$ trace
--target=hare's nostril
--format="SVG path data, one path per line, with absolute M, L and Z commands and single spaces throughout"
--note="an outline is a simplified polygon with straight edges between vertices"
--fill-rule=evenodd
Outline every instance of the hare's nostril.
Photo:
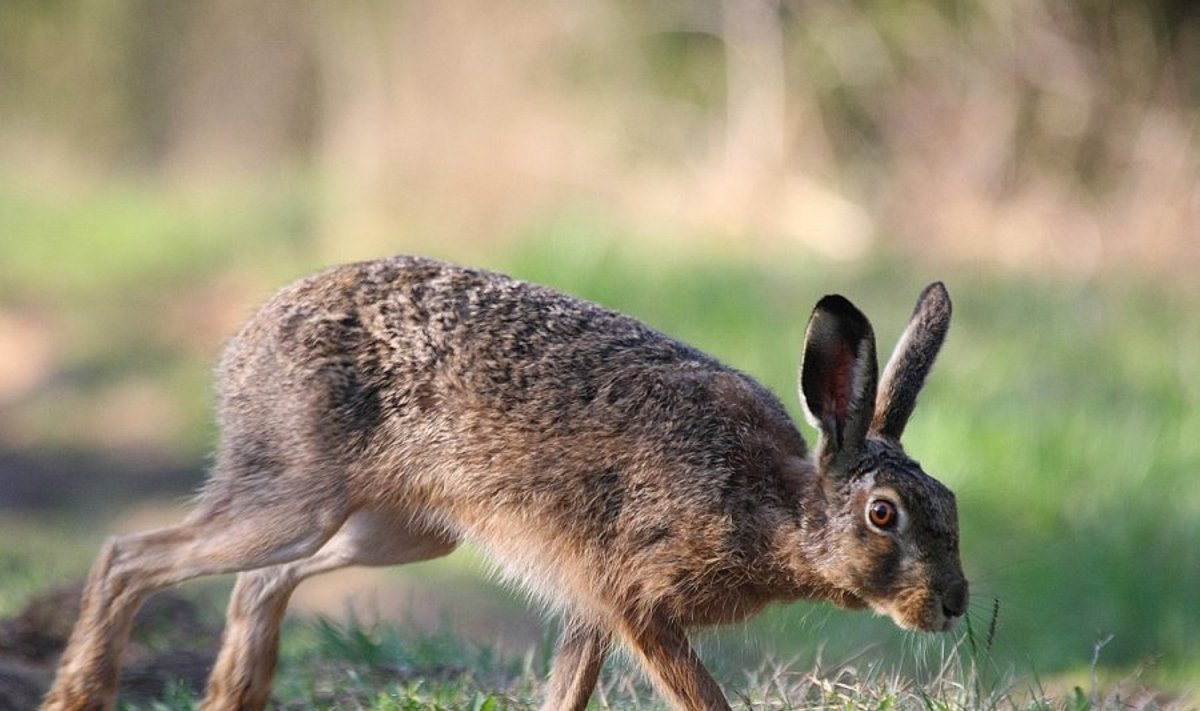
M 950 618 L 954 618 L 962 616 L 966 610 L 968 598 L 968 587 L 965 580 L 961 580 L 953 583 L 946 589 L 942 596 L 942 609 L 946 617 Z

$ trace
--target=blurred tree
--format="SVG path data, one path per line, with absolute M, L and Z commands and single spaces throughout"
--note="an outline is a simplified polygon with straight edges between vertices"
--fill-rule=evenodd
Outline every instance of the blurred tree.
M 306 172 L 329 190 L 328 232 L 393 233 L 399 224 L 434 225 L 455 233 L 515 231 L 568 203 L 598 201 L 621 218 L 726 234 L 799 236 L 828 251 L 850 253 L 882 234 L 906 244 L 1013 264 L 1052 264 L 1080 271 L 1133 259 L 1168 268 L 1200 258 L 1189 236 L 1198 216 L 1200 89 L 1200 20 L 1194 4 L 1177 0 L 901 0 L 707 0 L 691 3 L 506 1 L 321 3 L 154 0 L 10 0 L 0 4 L 0 157 L 8 175 L 41 176 L 50 185 L 143 174 L 201 185 Z

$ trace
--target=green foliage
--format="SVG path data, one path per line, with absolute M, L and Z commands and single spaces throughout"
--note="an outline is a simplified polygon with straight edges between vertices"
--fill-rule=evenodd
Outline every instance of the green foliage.
M 87 194 L 67 196 L 23 189 L 0 179 L 0 314 L 23 314 L 52 345 L 52 379 L 42 386 L 42 397 L 23 402 L 19 419 L 7 424 L 42 443 L 68 449 L 89 445 L 82 433 L 98 404 L 121 385 L 148 381 L 173 393 L 178 412 L 158 414 L 180 422 L 173 445 L 199 457 L 211 441 L 210 368 L 226 332 L 205 341 L 205 331 L 221 316 L 210 311 L 227 297 L 212 292 L 219 277 L 226 280 L 225 288 L 259 288 L 259 279 L 277 282 L 306 267 L 312 217 L 311 198 L 299 184 L 187 199 L 139 185 L 122 185 Z M 252 278 L 239 275 L 242 269 L 254 271 Z
M 1144 283 L 1130 278 L 1057 282 L 879 257 L 868 263 L 832 263 L 804 255 L 673 247 L 658 239 L 648 246 L 600 217 L 581 216 L 548 224 L 499 256 L 491 265 L 627 311 L 761 379 L 801 418 L 795 395 L 795 372 L 807 310 L 823 293 L 844 292 L 873 317 L 884 357 L 894 342 L 923 283 L 938 277 L 947 281 L 957 309 L 949 340 L 906 436 L 907 449 L 958 493 L 965 565 L 974 587 L 967 643 L 991 674 L 1014 668 L 1056 678 L 1090 671 L 1093 644 L 1112 634 L 1097 664 L 1102 680 L 1131 674 L 1182 687 L 1198 672 L 1200 615 L 1200 487 L 1195 476 L 1200 448 L 1200 293 L 1181 285 Z M 0 307 L 65 313 L 62 338 L 74 351 L 66 377 L 3 414 L 7 426 L 39 412 L 61 413 L 64 400 L 79 409 L 111 382 L 137 373 L 206 423 L 212 352 L 201 355 L 163 335 L 175 310 L 195 296 L 192 289 L 231 273 L 250 275 L 254 302 L 316 261 L 305 241 L 305 210 L 292 198 L 239 202 L 241 209 L 197 211 L 146 192 L 122 206 L 100 198 L 53 207 L 0 190 L 0 233 L 48 239 L 0 240 Z M 703 638 L 703 654 L 728 678 L 764 658 L 789 659 L 802 668 L 865 658 L 886 660 L 906 678 L 928 680 L 940 674 L 945 642 L 899 632 L 884 620 L 802 604 L 774 608 L 749 626 Z M 387 627 L 353 622 L 348 626 L 319 622 L 290 658 L 302 668 L 305 655 L 344 661 L 345 671 L 332 686 L 374 695 L 379 674 L 410 668 L 422 683 L 398 695 L 463 709 L 504 684 L 429 680 L 429 666 L 462 657 L 453 635 L 414 643 Z M 38 521 L 8 521 L 24 548 L 0 547 L 0 602 L 10 611 L 39 584 L 81 573 L 94 546 Z M 476 681 L 481 667 L 528 685 L 541 674 L 523 676 L 486 647 L 457 668 Z M 59 415 L 45 418 L 47 442 L 69 441 L 71 421 Z M 316 694 L 321 686 L 299 672 L 281 681 L 295 695 Z M 198 453 L 212 435 L 202 428 L 194 441 L 164 441 L 160 446 Z M 242 314 L 252 307 L 244 293 L 228 295 Z M 64 539 L 61 554 L 36 547 Z M 171 243 L 151 240 L 158 231 L 178 236 Z M 885 694 L 878 705 L 904 706 Z
M 95 309 L 146 306 L 162 294 L 204 282 L 240 259 L 278 275 L 302 251 L 312 231 L 311 196 L 293 184 L 218 194 L 189 199 L 137 184 L 123 184 L 91 193 L 66 195 L 23 188 L 6 180 L 0 186 L 0 303 L 35 301 L 51 306 Z
M 0 617 L 11 616 L 23 608 L 31 596 L 42 591 L 49 584 L 80 573 L 90 562 L 95 550 L 79 544 L 88 535 L 77 522 L 46 516 L 35 519 L 24 515 L 6 512 L 0 518 L 0 610 Z

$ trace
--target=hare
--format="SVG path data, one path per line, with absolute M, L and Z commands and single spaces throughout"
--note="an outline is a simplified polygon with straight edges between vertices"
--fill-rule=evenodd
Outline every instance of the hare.
M 623 644 L 674 709 L 711 711 L 731 708 L 687 640 L 688 628 L 742 620 L 772 601 L 808 599 L 883 612 L 907 630 L 947 631 L 965 612 L 969 590 L 960 566 L 955 497 L 904 453 L 899 440 L 948 328 L 951 301 L 940 282 L 926 288 L 891 360 L 879 379 L 872 325 L 847 299 L 832 294 L 818 301 L 807 328 L 799 376 L 802 404 L 820 439 L 813 454 L 778 399 L 749 377 L 628 317 L 544 287 L 412 256 L 334 267 L 285 287 L 229 343 L 218 369 L 220 439 L 213 470 L 190 515 L 178 526 L 108 540 L 86 583 L 82 611 L 42 709 L 112 709 L 123 647 L 137 606 L 158 589 L 198 576 L 237 572 L 221 648 L 201 707 L 207 711 L 261 709 L 268 701 L 285 607 L 295 586 L 309 576 L 350 565 L 392 565 L 444 556 L 465 540 L 482 547 L 505 577 L 522 585 L 561 616 L 562 628 L 542 709 L 584 710 L 614 639 Z

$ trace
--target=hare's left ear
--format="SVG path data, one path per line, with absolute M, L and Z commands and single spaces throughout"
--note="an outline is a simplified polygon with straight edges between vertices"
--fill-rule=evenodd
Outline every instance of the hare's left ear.
M 915 406 L 918 395 L 942 345 L 948 329 L 951 316 L 951 302 L 944 285 L 939 281 L 926 287 L 919 298 L 911 319 L 884 370 L 880 383 L 870 431 L 894 441 L 899 440 Z
M 803 357 L 800 368 L 801 398 L 809 423 L 820 430 L 821 438 L 818 449 L 822 458 L 861 452 L 864 448 L 869 425 L 872 420 L 878 374 L 874 336 L 869 320 L 852 304 L 840 295 L 828 295 L 818 302 L 807 326 Z

